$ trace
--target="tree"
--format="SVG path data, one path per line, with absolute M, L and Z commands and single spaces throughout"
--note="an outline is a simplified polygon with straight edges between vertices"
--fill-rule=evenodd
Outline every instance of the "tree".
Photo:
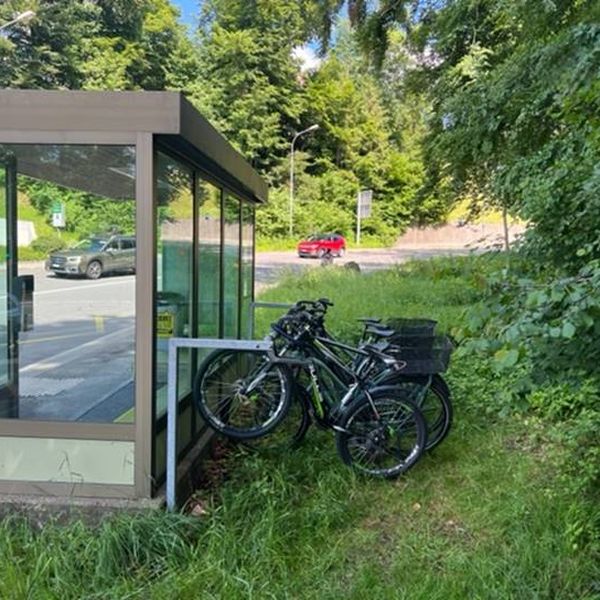
M 205 5 L 202 22 L 200 56 L 200 77 L 193 91 L 192 99 L 203 113 L 210 116 L 222 133 L 232 141 L 257 169 L 266 174 L 285 156 L 292 132 L 298 124 L 304 101 L 298 75 L 298 66 L 292 57 L 292 49 L 304 41 L 305 26 L 302 22 L 302 5 L 281 0 L 259 0 L 252 2 L 212 0 Z
M 0 45 L 0 84 L 4 87 L 32 88 L 103 89 L 165 89 L 173 79 L 170 71 L 179 69 L 170 58 L 178 52 L 180 47 L 188 44 L 183 27 L 177 23 L 177 12 L 167 0 L 98 0 L 94 2 L 81 2 L 77 0 L 50 0 L 40 3 L 36 10 L 37 16 L 29 23 L 16 25 L 9 30 L 7 39 Z M 31 6 L 22 0 L 12 0 L 0 7 L 0 18 L 9 20 L 10 16 Z
M 8 29 L 6 41 L 0 46 L 0 86 L 5 87 L 30 88 L 56 88 L 79 89 L 84 82 L 80 67 L 84 59 L 84 40 L 97 34 L 100 14 L 100 8 L 93 3 L 68 0 L 49 0 L 36 7 L 37 16 L 30 23 L 20 23 Z M 30 8 L 30 4 L 22 0 L 11 0 L 0 6 L 0 19 L 7 22 L 13 15 Z
M 429 69 L 435 116 L 427 145 L 429 161 L 435 165 L 438 181 L 451 178 L 456 196 L 471 188 L 479 189 L 491 203 L 505 207 L 530 222 L 527 249 L 535 254 L 540 264 L 550 263 L 576 269 L 587 259 L 600 256 L 596 230 L 600 223 L 599 186 L 595 165 L 600 161 L 597 128 L 600 101 L 597 74 L 600 63 L 600 30 L 594 22 L 598 7 L 590 2 L 562 2 L 536 7 L 526 3 L 509 5 L 490 0 L 475 3 L 459 0 L 436 13 L 429 33 L 439 62 Z

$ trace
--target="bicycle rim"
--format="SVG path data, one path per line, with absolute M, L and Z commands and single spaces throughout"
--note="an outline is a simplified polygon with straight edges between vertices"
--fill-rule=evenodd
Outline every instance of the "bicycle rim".
M 408 400 L 390 395 L 373 397 L 375 411 L 371 402 L 364 398 L 349 407 L 340 426 L 345 430 L 337 435 L 338 450 L 343 461 L 357 469 L 368 474 L 388 478 L 396 477 L 407 470 L 417 462 L 424 450 L 427 436 L 425 420 L 417 407 Z
M 290 401 L 290 382 L 286 368 L 282 365 L 269 362 L 266 353 L 253 351 L 222 351 L 214 354 L 202 365 L 195 383 L 195 395 L 198 409 L 209 425 L 218 431 L 234 439 L 252 439 L 265 435 L 276 427 L 286 415 Z

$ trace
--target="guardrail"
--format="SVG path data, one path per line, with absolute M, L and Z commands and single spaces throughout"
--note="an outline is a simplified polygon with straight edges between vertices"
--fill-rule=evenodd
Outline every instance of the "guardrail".
M 166 481 L 166 506 L 169 511 L 174 511 L 177 507 L 176 489 L 177 485 L 177 382 L 178 350 L 184 348 L 209 349 L 268 350 L 272 343 L 268 340 L 247 340 L 200 338 L 187 338 L 173 337 L 168 340 L 168 368 L 167 391 L 167 434 Z M 255 313 L 256 308 L 290 308 L 292 304 L 261 302 L 251 302 L 249 310 L 249 326 L 248 337 L 252 337 L 254 329 Z

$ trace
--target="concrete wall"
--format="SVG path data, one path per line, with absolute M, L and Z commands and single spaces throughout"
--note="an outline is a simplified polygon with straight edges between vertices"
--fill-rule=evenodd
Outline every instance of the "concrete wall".
M 407 230 L 404 235 L 400 237 L 396 245 L 398 247 L 406 246 L 413 247 L 449 247 L 480 247 L 503 242 L 504 232 L 502 224 L 469 224 L 465 225 L 447 224 L 447 225 L 419 228 L 415 227 Z M 511 242 L 525 230 L 525 226 L 520 224 L 510 224 L 509 229 L 509 237 Z
M 18 233 L 17 238 L 19 246 L 29 246 L 33 240 L 37 239 L 34 223 L 30 221 L 18 220 L 17 225 Z M 3 218 L 0 219 L 0 245 L 6 245 L 6 220 Z

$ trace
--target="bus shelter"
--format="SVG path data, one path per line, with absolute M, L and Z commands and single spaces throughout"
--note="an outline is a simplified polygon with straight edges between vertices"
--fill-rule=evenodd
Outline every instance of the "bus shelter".
M 256 204 L 267 201 L 267 184 L 179 92 L 97 92 L 2 90 L 0 94 L 0 494 L 139 499 L 153 497 L 165 479 L 165 459 L 168 339 L 172 337 L 239 338 L 247 331 L 254 286 L 254 217 Z M 198 445 L 205 429 L 191 401 L 192 379 L 203 352 L 192 349 L 178 353 L 178 460 Z

